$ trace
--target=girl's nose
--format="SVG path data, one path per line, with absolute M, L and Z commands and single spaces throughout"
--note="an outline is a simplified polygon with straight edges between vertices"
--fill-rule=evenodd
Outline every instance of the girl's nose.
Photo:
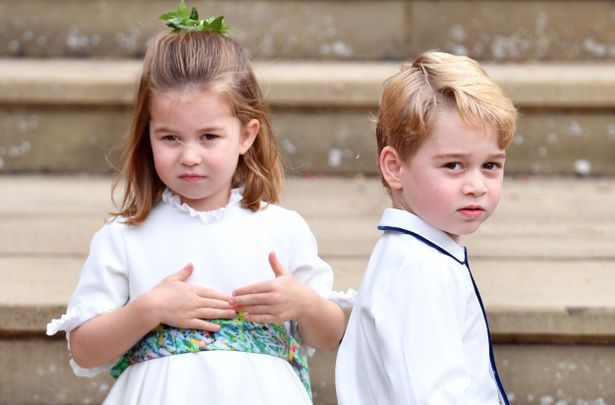
M 190 144 L 183 144 L 181 152 L 179 159 L 180 163 L 187 166 L 192 166 L 200 164 L 202 162 L 202 158 L 200 153 L 197 147 Z

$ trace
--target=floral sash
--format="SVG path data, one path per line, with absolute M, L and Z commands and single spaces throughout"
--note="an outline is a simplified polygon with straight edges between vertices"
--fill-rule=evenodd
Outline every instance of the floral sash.
M 160 325 L 146 335 L 122 356 L 118 360 L 109 372 L 117 379 L 125 369 L 136 363 L 171 355 L 204 351 L 228 350 L 255 353 L 275 356 L 287 360 L 294 369 L 311 398 L 311 390 L 307 360 L 297 340 L 287 332 L 283 324 L 249 322 L 240 317 L 233 319 L 218 319 L 209 321 L 220 325 L 221 329 L 217 332 L 208 332 L 200 330 L 175 328 L 165 325 Z

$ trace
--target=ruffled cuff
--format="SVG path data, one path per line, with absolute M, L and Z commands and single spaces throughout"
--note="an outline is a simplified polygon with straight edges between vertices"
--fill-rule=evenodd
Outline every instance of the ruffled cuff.
M 350 288 L 345 291 L 330 291 L 325 298 L 335 303 L 343 309 L 348 309 L 353 307 L 354 303 L 357 293 L 357 291 L 351 288 Z
M 100 309 L 100 307 L 87 303 L 81 303 L 71 308 L 58 319 L 54 319 L 48 323 L 46 333 L 48 336 L 55 335 L 57 332 L 62 331 L 69 332 L 75 329 L 82 324 L 96 316 L 102 313 L 111 312 L 111 309 Z
M 70 332 L 89 320 L 102 313 L 111 312 L 111 309 L 106 310 L 102 310 L 94 305 L 87 303 L 82 303 L 70 309 L 58 319 L 54 319 L 47 324 L 46 334 L 49 336 L 54 335 L 60 331 L 65 331 L 69 353 L 70 355 Z M 110 369 L 113 364 L 107 364 L 100 367 L 90 368 L 81 368 L 72 357 L 69 362 L 75 375 L 81 377 L 93 377 L 102 372 Z
M 104 365 L 100 367 L 90 368 L 82 368 L 71 358 L 69 362 L 75 375 L 79 377 L 94 377 L 100 373 L 110 370 L 113 364 Z
M 303 344 L 298 328 L 298 322 L 295 320 L 291 320 L 289 325 L 290 333 L 293 337 L 300 345 L 300 349 L 303 354 L 311 358 L 315 353 L 316 349 L 310 346 Z

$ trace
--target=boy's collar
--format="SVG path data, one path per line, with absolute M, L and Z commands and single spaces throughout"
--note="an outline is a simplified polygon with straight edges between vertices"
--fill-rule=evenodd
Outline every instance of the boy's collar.
M 389 228 L 395 228 L 409 232 L 416 235 L 430 243 L 435 248 L 443 253 L 447 253 L 460 263 L 466 264 L 466 252 L 465 248 L 461 246 L 450 236 L 443 231 L 435 228 L 425 222 L 417 216 L 407 211 L 394 208 L 387 208 L 384 211 L 378 228 L 382 230 Z

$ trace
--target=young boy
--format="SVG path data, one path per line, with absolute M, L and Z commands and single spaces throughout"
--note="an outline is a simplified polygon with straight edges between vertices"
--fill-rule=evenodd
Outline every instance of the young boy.
M 459 236 L 472 233 L 492 214 L 500 198 L 506 147 L 510 144 L 515 129 L 516 111 L 512 103 L 476 62 L 468 58 L 430 50 L 402 66 L 400 71 L 385 82 L 376 129 L 381 177 L 391 197 L 394 208 L 385 209 L 378 228 L 383 232 L 373 251 L 337 357 L 336 384 L 339 405 L 482 404 L 509 404 L 496 370 L 484 308 L 468 267 L 466 249 L 458 244 Z

